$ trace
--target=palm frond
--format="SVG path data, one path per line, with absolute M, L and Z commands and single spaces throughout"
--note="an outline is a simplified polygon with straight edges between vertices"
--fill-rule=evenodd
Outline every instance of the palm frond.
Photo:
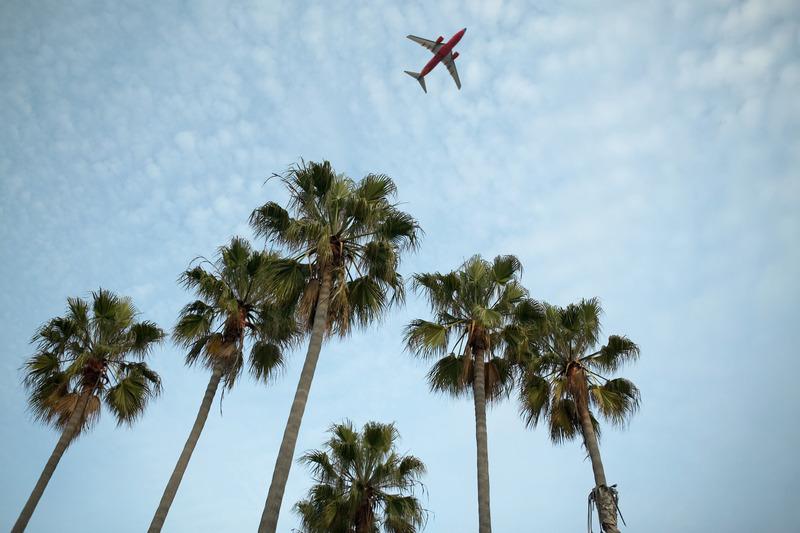
M 369 422 L 364 425 L 361 434 L 361 438 L 364 446 L 370 450 L 370 453 L 377 454 L 387 454 L 399 436 L 399 434 L 393 424 L 384 424 L 376 422 Z
M 520 390 L 520 407 L 523 418 L 527 427 L 536 427 L 542 417 L 548 415 L 550 404 L 552 400 L 550 386 L 547 380 L 533 373 L 526 372 L 522 379 Z
M 258 380 L 269 382 L 275 378 L 285 367 L 285 360 L 281 348 L 275 344 L 261 340 L 252 345 L 249 359 L 251 374 Z
M 640 403 L 640 393 L 638 389 L 631 381 L 621 378 L 606 381 L 603 385 L 590 387 L 590 399 L 592 403 L 604 417 L 615 425 L 624 426 L 632 415 L 637 411 Z
M 179 283 L 186 288 L 193 290 L 204 300 L 208 302 L 216 302 L 222 300 L 229 291 L 224 282 L 211 273 L 208 272 L 200 266 L 195 267 L 182 273 L 179 279 Z
M 412 281 L 412 286 L 416 292 L 425 294 L 433 312 L 438 313 L 452 309 L 455 303 L 456 295 L 461 287 L 461 280 L 456 272 L 452 272 L 445 274 L 437 273 L 422 273 L 414 274 Z
M 356 197 L 363 199 L 368 202 L 384 201 L 395 196 L 397 191 L 396 185 L 388 176 L 380 174 L 369 174 L 361 179 L 354 192 Z
M 77 409 L 79 409 L 82 402 L 82 394 L 76 392 L 67 394 L 58 398 L 49 414 L 49 418 L 48 423 L 61 430 L 65 429 Z M 101 407 L 99 398 L 92 394 L 88 399 L 78 424 L 78 432 L 83 433 L 92 428 L 99 421 Z
M 185 357 L 185 363 L 187 366 L 191 366 L 197 363 L 200 359 L 200 355 L 204 352 L 206 345 L 210 339 L 210 336 L 206 335 L 198 338 L 198 339 L 187 346 L 188 350 Z M 208 360 L 203 362 L 207 364 Z
M 347 283 L 346 293 L 348 297 L 346 301 L 349 313 L 359 325 L 365 326 L 375 321 L 380 318 L 388 305 L 387 299 L 387 292 L 384 287 L 372 277 L 362 276 Z
M 407 455 L 398 461 L 396 471 L 397 480 L 417 480 L 423 476 L 427 471 L 425 464 L 418 458 L 414 456 Z
M 398 274 L 396 270 L 398 263 L 398 259 L 395 246 L 387 240 L 372 240 L 365 245 L 363 253 L 362 260 L 366 273 L 372 278 L 389 283 L 393 282 Z
M 132 337 L 131 352 L 136 355 L 142 357 L 148 354 L 153 348 L 157 344 L 165 338 L 165 332 L 153 322 L 149 321 L 143 321 L 132 324 L 130 328 L 130 332 Z
M 548 422 L 551 440 L 556 444 L 560 444 L 573 439 L 580 434 L 580 424 L 578 416 L 577 408 L 573 400 L 568 398 L 560 398 L 552 400 L 548 413 Z
M 485 364 L 484 370 L 485 376 L 485 397 L 487 402 L 495 402 L 507 397 L 511 391 L 514 383 L 513 368 L 510 362 L 503 357 L 491 357 Z M 475 379 L 471 376 L 470 383 Z
M 405 328 L 404 335 L 404 341 L 408 350 L 423 357 L 431 357 L 437 355 L 445 354 L 448 348 L 449 328 L 444 325 L 419 319 L 415 319 Z
M 608 338 L 608 343 L 600 349 L 597 355 L 587 358 L 587 363 L 605 372 L 615 372 L 627 362 L 635 361 L 639 356 L 640 351 L 638 346 L 632 341 L 624 336 L 619 336 L 613 335 Z
M 193 346 L 200 339 L 209 335 L 213 326 L 217 314 L 214 308 L 202 301 L 198 300 L 186 306 L 181 312 L 178 322 L 173 330 L 173 339 L 179 344 L 185 347 Z
M 525 298 L 519 301 L 514 309 L 515 322 L 519 324 L 527 326 L 540 321 L 544 319 L 545 312 L 543 304 L 531 298 Z
M 502 285 L 507 283 L 518 276 L 522 271 L 522 264 L 516 256 L 510 255 L 502 255 L 494 258 L 492 266 L 492 271 L 495 282 Z
M 284 302 L 291 302 L 296 301 L 300 294 L 302 294 L 306 286 L 310 282 L 311 270 L 309 266 L 298 261 L 290 259 L 279 259 L 272 263 L 270 271 L 271 276 L 270 281 L 277 297 Z
M 415 533 L 425 526 L 426 518 L 426 514 L 418 499 L 411 496 L 403 496 L 387 495 L 383 500 L 385 517 L 383 521 L 383 526 L 386 533 Z
M 161 378 L 145 364 L 141 363 L 127 363 L 120 365 L 119 378 L 116 384 L 108 389 L 104 397 L 105 404 L 116 418 L 118 425 L 125 424 L 131 425 L 143 412 L 149 400 L 161 393 Z
M 28 402 L 28 409 L 35 420 L 52 426 L 61 427 L 62 417 L 65 423 L 66 418 L 58 408 L 64 405 L 60 403 L 62 399 L 72 394 L 70 387 L 70 381 L 66 374 L 55 368 L 33 378 L 26 380 L 26 387 L 29 391 Z
M 392 209 L 384 216 L 382 221 L 376 226 L 375 233 L 376 237 L 384 241 L 390 242 L 400 250 L 417 248 L 419 244 L 421 234 L 423 233 L 416 220 L 408 214 L 397 210 Z
M 476 305 L 472 307 L 471 312 L 472 318 L 485 329 L 494 329 L 499 327 L 502 323 L 504 318 L 503 314 L 494 309 Z
M 69 324 L 78 330 L 88 328 L 90 320 L 88 303 L 83 298 L 67 297 L 68 313 L 66 317 L 57 319 L 61 325 Z
M 430 389 L 435 392 L 445 393 L 455 397 L 467 396 L 471 393 L 470 378 L 472 371 L 472 360 L 463 355 L 459 356 L 454 354 L 450 354 L 436 361 L 427 376 Z

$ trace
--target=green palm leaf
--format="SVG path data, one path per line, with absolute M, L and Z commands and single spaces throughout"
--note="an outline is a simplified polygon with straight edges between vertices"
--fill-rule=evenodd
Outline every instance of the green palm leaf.
M 632 341 L 624 336 L 611 335 L 606 345 L 602 347 L 597 354 L 587 358 L 587 362 L 591 365 L 597 367 L 600 371 L 607 372 L 615 372 L 627 362 L 635 361 L 639 355 L 639 347 Z
M 632 414 L 638 410 L 640 399 L 640 393 L 637 387 L 630 381 L 622 378 L 618 378 L 606 381 L 603 385 L 590 387 L 590 399 L 604 417 L 615 425 L 624 426 Z
M 120 366 L 120 370 L 116 384 L 107 390 L 104 397 L 105 404 L 116 418 L 118 425 L 126 424 L 130 425 L 141 416 L 148 401 L 159 394 L 161 390 L 161 381 L 158 375 L 154 372 L 144 363 L 127 363 Z
M 252 375 L 258 380 L 268 382 L 275 378 L 285 367 L 285 362 L 281 348 L 275 344 L 261 340 L 259 340 L 252 345 L 250 357 L 250 370 Z

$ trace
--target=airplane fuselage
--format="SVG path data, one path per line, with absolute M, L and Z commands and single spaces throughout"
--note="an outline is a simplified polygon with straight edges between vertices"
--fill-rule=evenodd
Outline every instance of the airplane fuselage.
M 427 75 L 436 65 L 440 63 L 442 59 L 452 52 L 453 49 L 461 39 L 466 31 L 466 27 L 457 33 L 452 37 L 435 53 L 433 57 L 425 66 L 419 74 L 423 77 Z

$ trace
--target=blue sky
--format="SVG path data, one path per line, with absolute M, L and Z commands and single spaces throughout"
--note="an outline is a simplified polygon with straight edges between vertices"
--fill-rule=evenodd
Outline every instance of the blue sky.
M 427 232 L 420 251 L 403 262 L 403 273 L 451 269 L 473 254 L 517 253 L 525 267 L 523 281 L 535 297 L 560 305 L 597 295 L 605 305 L 604 332 L 626 334 L 641 345 L 642 358 L 622 373 L 641 386 L 642 409 L 625 432 L 607 427 L 601 443 L 607 477 L 620 488 L 622 509 L 632 531 L 787 531 L 796 516 L 800 478 L 796 361 L 800 258 L 800 8 L 793 0 L 584 2 L 442 1 L 417 3 L 370 2 L 3 2 L 0 6 L 0 331 L 0 442 L 0 526 L 12 525 L 58 436 L 28 416 L 18 368 L 33 349 L 27 342 L 37 325 L 63 311 L 66 296 L 84 295 L 101 286 L 132 297 L 144 316 L 169 329 L 189 297 L 174 281 L 193 257 L 211 254 L 233 234 L 251 236 L 246 221 L 251 210 L 269 199 L 285 198 L 277 183 L 263 180 L 299 160 L 329 159 L 337 170 L 355 177 L 378 171 L 396 179 L 400 199 Z M 474 427 L 471 403 L 429 394 L 424 377 L 428 366 L 403 352 L 400 332 L 409 319 L 427 315 L 423 300 L 413 297 L 380 325 L 324 347 L 298 444 L 298 452 L 321 446 L 331 422 L 396 421 L 404 449 L 427 462 L 429 533 L 477 529 Z M 197 411 L 208 377 L 202 369 L 185 369 L 181 351 L 167 344 L 151 357 L 166 391 L 132 429 L 116 428 L 109 416 L 68 449 L 30 523 L 30 532 L 142 531 L 146 528 Z M 274 387 L 244 381 L 214 407 L 167 521 L 165 531 L 255 531 L 303 356 L 301 349 Z M 578 442 L 552 447 L 542 430 L 525 430 L 512 400 L 488 412 L 493 524 L 496 532 L 577 531 L 584 526 L 592 471 Z M 420 69 L 430 54 L 404 36 L 447 37 L 464 27 L 469 28 L 459 47 L 460 92 L 441 66 L 427 77 L 428 95 L 402 71 Z M 311 484 L 308 472 L 296 464 L 289 479 L 278 531 L 287 532 L 299 522 L 290 509 Z

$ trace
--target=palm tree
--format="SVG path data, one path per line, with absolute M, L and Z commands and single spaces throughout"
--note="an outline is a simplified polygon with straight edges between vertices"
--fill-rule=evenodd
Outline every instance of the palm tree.
M 527 348 L 522 354 L 521 404 L 523 416 L 527 425 L 532 428 L 543 418 L 547 420 L 552 441 L 559 444 L 581 434 L 592 465 L 595 482 L 591 497 L 597 506 L 602 530 L 608 533 L 617 533 L 617 494 L 614 486 L 608 487 L 598 444 L 599 423 L 594 416 L 593 410 L 615 425 L 623 425 L 638 408 L 640 396 L 638 389 L 632 382 L 622 378 L 608 379 L 600 373 L 614 373 L 625 363 L 636 359 L 639 354 L 639 347 L 627 337 L 612 335 L 604 346 L 599 346 L 601 305 L 595 297 L 563 308 L 544 304 L 542 313 L 531 322 Z
M 393 203 L 397 188 L 388 176 L 369 174 L 358 182 L 334 172 L 329 162 L 295 165 L 281 177 L 290 197 L 288 210 L 271 201 L 252 212 L 250 221 L 257 234 L 284 248 L 289 258 L 276 263 L 273 269 L 273 281 L 277 293 L 286 300 L 298 300 L 298 313 L 310 336 L 307 353 L 281 444 L 259 528 L 259 533 L 274 533 L 304 411 L 324 336 L 333 334 L 345 336 L 354 325 L 365 326 L 379 319 L 388 308 L 403 301 L 404 294 L 402 277 L 397 272 L 401 252 L 416 246 L 420 232 L 417 222 Z
M 256 379 L 267 382 L 284 364 L 283 350 L 295 337 L 298 332 L 292 306 L 276 301 L 268 288 L 270 269 L 276 257 L 265 252 L 253 251 L 246 240 L 236 237 L 227 245 L 220 248 L 217 259 L 213 263 L 206 260 L 181 274 L 180 281 L 185 287 L 194 290 L 199 299 L 185 306 L 174 329 L 173 338 L 188 350 L 186 361 L 189 365 L 199 363 L 211 370 L 211 375 L 194 424 L 163 494 L 148 531 L 152 533 L 161 530 L 205 423 L 220 382 L 228 389 L 233 387 L 245 364 L 244 356 L 246 340 L 250 341 L 249 370 Z
M 472 395 L 475 409 L 477 456 L 479 533 L 491 532 L 486 402 L 504 397 L 512 381 L 511 367 L 502 356 L 501 350 L 515 329 L 520 306 L 527 307 L 527 292 L 518 282 L 521 266 L 517 258 L 509 255 L 496 257 L 492 264 L 476 255 L 464 263 L 459 270 L 445 274 L 437 273 L 415 274 L 414 287 L 427 295 L 434 317 L 433 321 L 418 319 L 412 321 L 406 328 L 405 338 L 408 349 L 423 358 L 439 357 L 428 375 L 429 383 L 432 390 L 457 396 Z
M 328 442 L 326 451 L 316 450 L 307 453 L 299 460 L 310 467 L 315 484 L 309 491 L 307 499 L 296 503 L 295 511 L 301 516 L 302 533 L 414 533 L 425 524 L 425 512 L 413 491 L 418 487 L 423 489 L 420 479 L 425 472 L 425 467 L 421 460 L 411 455 L 399 455 L 394 448 L 399 435 L 393 424 L 367 423 L 360 434 L 354 430 L 352 423 L 348 421 L 342 424 L 333 425 L 330 430 L 332 437 Z
M 12 529 L 14 533 L 24 531 L 65 450 L 79 434 L 87 430 L 99 419 L 102 402 L 115 417 L 118 425 L 131 424 L 142 414 L 149 400 L 161 391 L 161 379 L 143 360 L 150 350 L 164 338 L 164 332 L 151 321 L 137 321 L 137 311 L 130 300 L 102 289 L 92 293 L 92 302 L 79 298 L 68 298 L 67 314 L 48 321 L 37 330 L 32 340 L 37 346 L 36 353 L 26 361 L 24 384 L 29 392 L 29 407 L 35 418 L 60 430 L 61 435 L 37 483 Z

